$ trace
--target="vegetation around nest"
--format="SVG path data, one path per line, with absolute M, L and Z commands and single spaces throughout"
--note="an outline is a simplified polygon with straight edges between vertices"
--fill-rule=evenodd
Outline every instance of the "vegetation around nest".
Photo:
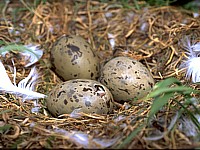
M 37 85 L 36 90 L 41 93 L 48 95 L 49 91 L 58 83 L 62 82 L 51 69 L 51 63 L 49 60 L 49 53 L 53 43 L 58 37 L 64 34 L 73 34 L 80 35 L 86 39 L 92 46 L 103 62 L 114 56 L 129 56 L 143 63 L 149 70 L 157 83 L 151 93 L 144 98 L 128 103 L 121 104 L 117 103 L 118 107 L 113 114 L 105 115 L 86 114 L 82 113 L 77 117 L 73 117 L 67 114 L 62 115 L 57 118 L 52 117 L 46 108 L 45 99 L 40 99 L 38 103 L 40 111 L 36 113 L 30 112 L 34 105 L 34 101 L 28 101 L 22 102 L 22 99 L 13 94 L 8 94 L 1 91 L 0 98 L 0 148 L 109 148 L 133 148 L 162 149 L 167 148 L 171 149 L 180 148 L 198 148 L 200 145 L 200 137 L 199 133 L 200 129 L 199 96 L 199 84 L 191 82 L 185 78 L 185 68 L 180 68 L 180 66 L 187 58 L 186 52 L 183 45 L 180 40 L 186 37 L 193 39 L 193 43 L 200 43 L 200 16 L 194 13 L 200 13 L 197 8 L 195 12 L 178 7 L 165 5 L 162 1 L 158 1 L 160 6 L 152 5 L 153 1 L 139 1 L 135 0 L 132 2 L 126 0 L 120 1 L 82 1 L 78 0 L 74 1 L 54 1 L 40 0 L 28 1 L 20 0 L 20 2 L 14 1 L 5 1 L 0 3 L 0 7 L 2 11 L 0 23 L 0 46 L 6 48 L 9 52 L 3 57 L 0 50 L 1 59 L 11 80 L 13 77 L 13 62 L 14 60 L 17 74 L 16 82 L 18 82 L 26 77 L 30 71 L 30 67 L 24 67 L 26 59 L 22 58 L 19 52 L 24 50 L 22 45 L 35 44 L 40 45 L 44 53 L 42 57 L 36 65 L 40 74 L 40 81 Z M 109 34 L 115 41 L 115 46 L 111 47 Z

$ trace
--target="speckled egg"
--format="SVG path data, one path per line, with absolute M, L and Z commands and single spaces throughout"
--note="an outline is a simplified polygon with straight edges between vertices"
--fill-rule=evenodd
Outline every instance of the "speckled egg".
M 82 37 L 73 35 L 66 35 L 61 37 L 56 41 L 52 47 L 50 55 L 53 68 L 57 75 L 61 77 L 64 81 L 72 79 L 84 78 L 85 79 L 91 79 L 96 80 L 99 76 L 99 59 L 95 53 L 94 52 L 90 44 L 83 39 Z
M 49 94 L 48 98 L 47 99 L 47 107 L 50 112 L 55 116 L 57 116 L 63 114 L 69 114 L 76 110 L 80 108 L 80 111 L 86 113 L 107 114 L 113 111 L 113 99 L 112 95 L 108 89 L 103 85 L 97 81 L 93 80 L 85 79 L 74 79 L 72 80 L 66 81 L 55 86 Z
M 116 57 L 108 61 L 102 68 L 101 74 L 99 80 L 99 81 L 107 87 L 111 92 L 115 100 L 120 102 L 132 100 L 141 98 L 147 95 L 152 88 L 154 84 L 154 80 L 149 71 L 143 64 L 138 61 L 128 57 L 124 57 L 120 56 L 122 57 Z

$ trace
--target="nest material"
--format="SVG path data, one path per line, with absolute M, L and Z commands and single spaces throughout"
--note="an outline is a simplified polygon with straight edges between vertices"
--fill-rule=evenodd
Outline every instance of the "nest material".
M 134 8 L 126 9 L 119 3 L 114 2 L 104 3 L 97 1 L 90 1 L 84 2 L 78 1 L 48 2 L 34 6 L 21 0 L 21 3 L 15 2 L 3 5 L 0 26 L 0 40 L 10 43 L 19 42 L 25 44 L 33 43 L 41 45 L 44 50 L 44 55 L 37 65 L 41 74 L 41 81 L 37 87 L 37 91 L 46 94 L 48 94 L 52 87 L 62 81 L 50 70 L 49 53 L 53 43 L 58 37 L 64 34 L 74 34 L 83 36 L 92 46 L 103 62 L 115 56 L 128 56 L 138 60 L 144 64 L 151 72 L 156 82 L 169 77 L 176 77 L 185 83 L 184 70 L 179 70 L 179 65 L 185 57 L 184 50 L 178 40 L 187 35 L 195 36 L 198 41 L 200 36 L 200 17 L 194 18 L 193 13 L 179 8 L 167 6 L 155 8 L 156 7 L 145 7 L 138 10 Z M 41 111 L 36 114 L 31 113 L 31 109 L 33 105 L 32 101 L 21 102 L 21 99 L 9 94 L 2 93 L 0 96 L 0 127 L 5 127 L 7 124 L 8 130 L 1 129 L 0 147 L 3 148 L 45 148 L 92 148 L 96 147 L 103 148 L 103 146 L 95 143 L 92 139 L 98 138 L 103 139 L 117 139 L 111 146 L 113 148 L 119 147 L 127 137 L 144 122 L 150 109 L 152 100 L 143 101 L 139 100 L 131 106 L 127 104 L 118 104 L 119 108 L 113 114 L 107 115 L 94 115 L 84 114 L 79 118 L 73 118 L 68 115 L 64 115 L 59 118 L 53 118 L 48 112 L 45 105 L 45 100 L 39 100 Z M 195 142 L 176 128 L 161 139 L 156 141 L 149 141 L 144 138 L 154 132 L 164 132 L 170 120 L 175 113 L 168 105 L 166 111 L 160 112 L 157 117 L 165 118 L 163 125 L 160 125 L 156 120 L 150 126 L 143 127 L 136 137 L 132 138 L 130 143 L 120 147 L 129 148 L 193 148 L 200 145 L 199 141 Z M 1 58 L 7 68 L 10 78 L 12 73 L 8 68 L 12 65 L 11 58 L 15 59 L 17 71 L 17 81 L 23 79 L 29 72 L 31 68 L 23 68 L 24 62 L 20 61 L 17 54 L 10 53 L 6 58 Z M 63 129 L 67 131 L 81 131 L 90 137 L 89 147 L 85 147 L 67 135 L 61 134 L 55 132 L 56 128 Z M 110 45 L 108 34 L 111 34 L 115 42 L 115 48 Z M 19 7 L 24 9 L 18 10 Z

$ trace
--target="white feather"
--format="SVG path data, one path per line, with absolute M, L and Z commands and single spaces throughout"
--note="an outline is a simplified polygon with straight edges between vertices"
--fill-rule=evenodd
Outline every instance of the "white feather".
M 200 62 L 200 56 L 199 58 L 200 50 L 200 43 L 191 43 L 191 42 L 187 36 L 185 40 L 181 40 L 183 47 L 187 52 L 186 53 L 188 56 L 188 60 L 182 63 L 180 67 L 183 68 L 181 67 L 186 67 L 187 69 L 186 74 L 186 78 L 188 79 L 192 79 L 192 81 L 193 83 L 200 82 L 200 66 L 199 68 Z
M 40 46 L 31 44 L 27 45 L 23 45 L 11 44 L 10 45 L 2 46 L 0 49 L 0 53 L 4 58 L 5 56 L 8 52 L 9 52 L 13 50 L 17 50 L 18 52 L 24 56 L 25 56 L 25 60 L 28 62 L 24 67 L 28 67 L 37 62 L 42 56 L 43 55 L 43 51 L 38 48 Z
M 187 67 L 186 78 L 188 79 L 192 79 L 192 81 L 193 83 L 200 82 L 200 57 L 190 57 L 185 63 Z
M 178 127 L 178 129 L 188 136 L 190 137 L 190 136 L 194 137 L 198 136 L 199 132 L 198 128 L 196 126 L 191 119 L 191 118 L 184 116 L 183 115 L 180 119 L 180 123 Z M 198 114 L 193 115 L 195 116 L 195 117 L 198 121 L 200 124 L 200 115 Z
M 0 91 L 3 91 L 7 93 L 16 94 L 18 96 L 24 97 L 23 98 L 23 100 L 28 99 L 35 99 L 42 98 L 46 97 L 46 95 L 36 92 L 32 91 L 34 88 L 35 83 L 37 78 L 37 74 L 36 69 L 35 67 L 32 68 L 29 74 L 25 79 L 21 80 L 17 86 L 13 85 L 10 79 L 7 74 L 4 66 L 0 60 L 0 72 L 1 76 L 0 85 Z
M 31 44 L 24 46 L 27 47 L 27 48 L 32 50 L 33 53 L 28 52 L 30 51 L 25 51 L 21 54 L 25 55 L 27 61 L 27 59 L 29 59 L 29 63 L 24 66 L 26 67 L 30 66 L 35 63 L 42 57 L 43 53 L 43 51 L 38 48 L 38 45 L 35 45 L 35 46 Z M 35 55 L 33 55 L 34 52 Z
M 79 146 L 81 146 L 86 149 L 91 149 L 102 148 L 106 148 L 111 146 L 117 142 L 119 140 L 120 136 L 118 136 L 112 139 L 96 138 L 92 138 L 86 133 L 81 132 L 77 131 L 70 131 L 70 132 L 60 128 L 55 127 L 57 128 L 54 129 L 54 133 L 55 132 L 59 134 L 66 136 L 68 140 L 74 143 Z
M 108 34 L 108 38 L 112 49 L 114 49 L 115 45 L 115 36 L 113 34 L 109 33 Z

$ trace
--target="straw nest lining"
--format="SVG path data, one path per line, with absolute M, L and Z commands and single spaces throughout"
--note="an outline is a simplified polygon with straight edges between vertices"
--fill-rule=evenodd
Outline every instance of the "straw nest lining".
M 36 64 L 41 76 L 40 81 L 37 86 L 37 91 L 46 94 L 58 83 L 62 81 L 50 70 L 49 53 L 53 42 L 60 36 L 64 34 L 73 34 L 80 35 L 90 42 L 103 62 L 114 56 L 128 56 L 138 60 L 144 64 L 151 72 L 156 82 L 169 77 L 176 77 L 185 83 L 184 70 L 180 70 L 179 66 L 186 56 L 181 44 L 180 39 L 186 36 L 194 36 L 196 41 L 200 41 L 200 17 L 194 18 L 192 12 L 173 7 L 166 6 L 157 8 L 153 7 L 145 7 L 140 10 L 123 8 L 122 5 L 115 3 L 101 3 L 97 1 L 89 1 L 85 3 L 80 2 L 66 1 L 64 3 L 56 2 L 40 4 L 35 8 L 21 0 L 22 3 L 12 3 L 3 6 L 0 25 L 0 40 L 10 43 L 17 42 L 25 44 L 33 43 L 40 44 L 44 50 L 44 54 L 40 62 Z M 118 104 L 119 108 L 114 114 L 106 115 L 94 115 L 84 114 L 79 118 L 73 118 L 68 115 L 64 115 L 53 119 L 46 109 L 45 102 L 42 98 L 39 102 L 41 110 L 37 115 L 30 112 L 34 104 L 30 101 L 22 102 L 20 98 L 15 97 L 15 95 L 1 93 L 0 97 L 1 101 L 0 112 L 0 127 L 10 124 L 9 130 L 1 134 L 0 143 L 0 148 L 9 148 L 13 147 L 22 148 L 39 148 L 43 147 L 50 148 L 93 148 L 106 146 L 94 141 L 94 139 L 106 139 L 106 142 L 112 143 L 111 139 L 116 139 L 110 147 L 139 148 L 192 148 L 200 145 L 199 141 L 195 142 L 176 128 L 166 135 L 161 140 L 153 141 L 149 141 L 144 138 L 152 134 L 165 131 L 171 120 L 175 114 L 175 110 L 168 106 L 170 105 L 179 108 L 172 102 L 157 114 L 157 120 L 164 118 L 164 126 L 160 125 L 156 120 L 153 120 L 151 125 L 143 127 L 136 137 L 132 139 L 130 144 L 121 145 L 125 139 L 144 123 L 150 109 L 152 101 L 150 100 L 135 102 L 132 107 L 127 103 L 123 104 Z M 8 74 L 12 79 L 12 69 L 8 70 L 12 65 L 11 58 L 14 59 L 17 70 L 17 82 L 29 74 L 30 68 L 24 68 L 24 61 L 18 61 L 20 56 L 16 53 L 9 53 L 5 58 L 1 58 L 7 69 Z M 68 131 L 81 131 L 89 136 L 88 138 L 89 144 L 85 147 L 76 140 L 68 135 L 58 132 L 59 128 Z M 109 41 L 111 38 L 115 39 L 115 46 L 113 49 Z M 18 12 L 16 8 L 22 7 L 26 9 Z M 183 97 L 175 97 L 181 101 Z M 199 88 L 195 85 L 190 85 L 197 89 Z

